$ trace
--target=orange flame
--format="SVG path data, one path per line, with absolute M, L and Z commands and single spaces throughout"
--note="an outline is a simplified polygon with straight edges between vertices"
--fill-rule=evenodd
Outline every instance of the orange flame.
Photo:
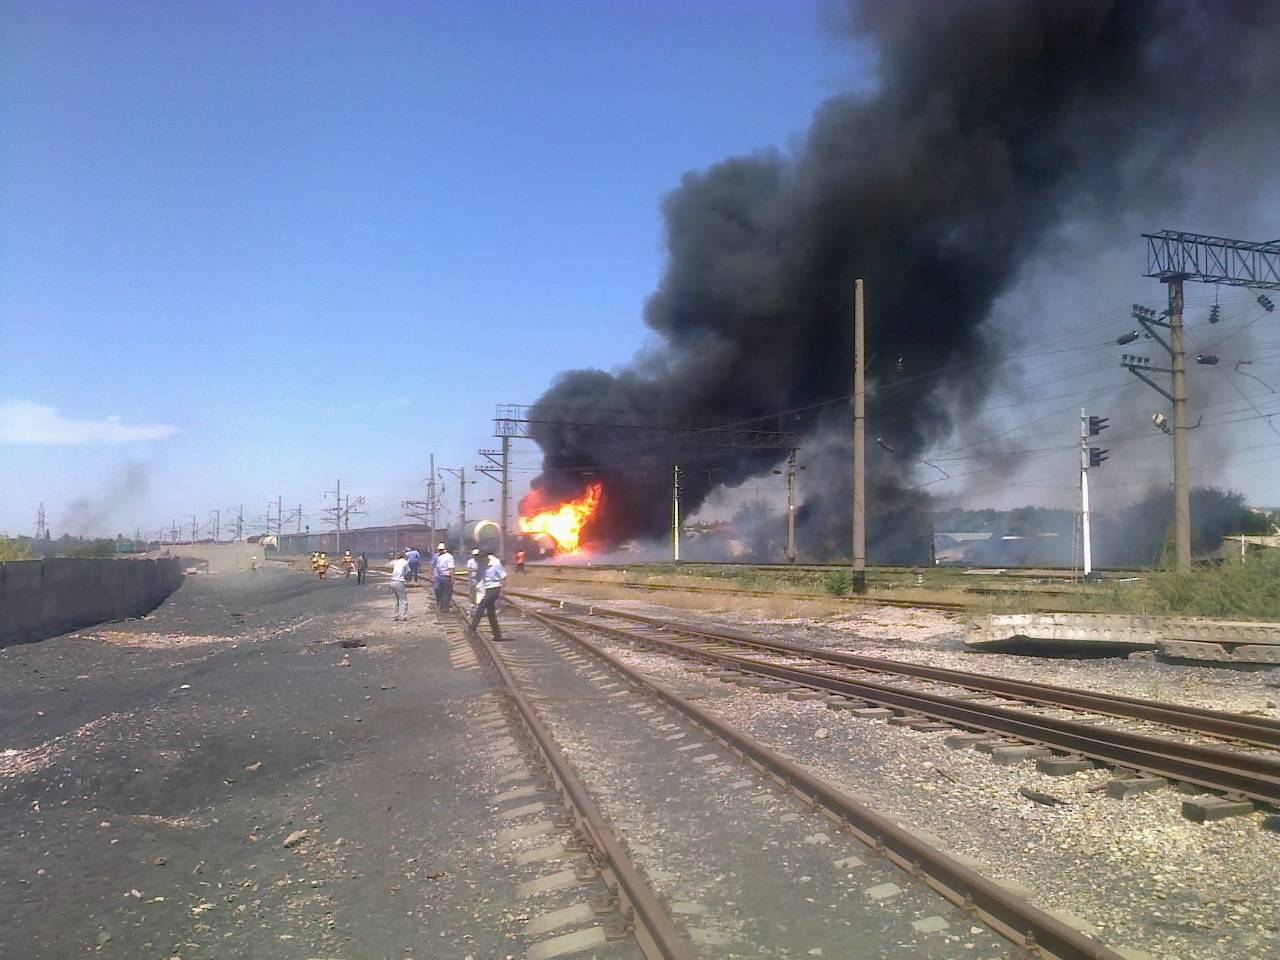
M 562 552 L 571 553 L 578 550 L 582 528 L 594 514 L 601 496 L 601 484 L 592 484 L 579 498 L 551 506 L 545 504 L 541 493 L 535 490 L 520 503 L 519 527 L 522 533 L 547 535 L 553 539 Z

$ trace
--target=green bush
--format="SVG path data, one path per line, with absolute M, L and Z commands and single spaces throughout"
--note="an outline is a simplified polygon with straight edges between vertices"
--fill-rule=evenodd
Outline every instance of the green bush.
M 0 561 L 32 559 L 32 555 L 27 544 L 17 539 L 0 536 Z
M 849 572 L 842 570 L 828 572 L 823 579 L 823 588 L 829 595 L 840 596 L 849 594 L 851 583 Z
M 1267 550 L 1250 556 L 1246 562 L 1231 559 L 1219 566 L 1197 568 L 1187 573 L 1157 572 L 1150 576 L 1147 586 L 1147 605 L 1150 612 L 1189 616 L 1280 620 L 1280 551 Z
M 1280 620 L 1280 551 L 1266 550 L 1249 556 L 1246 562 L 1231 558 L 1217 566 L 1198 566 L 1189 572 L 1161 570 L 1151 572 L 1142 584 L 1116 584 L 1100 599 L 1102 608 L 1123 612 L 1139 612 L 1148 614 L 1236 619 Z

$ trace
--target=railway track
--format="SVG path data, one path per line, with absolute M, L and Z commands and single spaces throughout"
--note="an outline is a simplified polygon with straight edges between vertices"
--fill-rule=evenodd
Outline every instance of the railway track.
M 586 840 L 595 854 L 594 864 L 616 902 L 618 912 L 646 958 L 653 960 L 693 960 L 695 954 L 689 941 L 678 931 L 657 895 L 595 803 L 582 781 L 555 742 L 548 729 L 523 692 L 520 685 L 491 640 L 477 640 L 486 653 L 526 731 L 532 748 L 540 757 L 564 807 L 574 818 L 577 835 Z
M 567 628 L 594 633 L 718 667 L 729 681 L 753 678 L 779 685 L 768 689 L 817 691 L 834 697 L 831 707 L 882 716 L 891 710 L 900 722 L 937 730 L 948 727 L 973 736 L 973 745 L 987 745 L 997 757 L 1041 754 L 1045 762 L 1057 758 L 1064 772 L 1103 763 L 1125 774 L 1121 779 L 1155 781 L 1132 786 L 1136 790 L 1165 781 L 1272 808 L 1280 805 L 1280 726 L 1274 720 L 1075 690 L 964 672 L 857 656 L 764 639 L 722 629 L 645 616 L 513 590 L 512 595 L 561 608 L 541 615 Z M 1168 736 L 1172 732 L 1229 741 L 1230 746 Z M 582 617 L 564 614 L 565 607 L 582 611 Z M 1134 732 L 1135 722 L 1155 732 Z
M 857 856 L 836 861 L 836 866 L 896 876 L 892 889 L 906 888 L 917 904 L 941 897 L 947 910 L 960 909 L 967 923 L 978 921 L 1016 947 L 1019 956 L 1067 960 L 1119 960 L 1123 955 L 1035 905 L 1018 893 L 995 882 L 767 746 L 633 668 L 563 618 L 510 602 L 536 630 L 522 630 L 520 644 L 495 644 L 483 635 L 473 641 L 485 651 L 565 800 L 595 850 L 595 863 L 612 872 L 606 881 L 626 905 L 646 958 L 672 958 L 700 955 L 670 922 L 671 915 L 634 861 L 627 844 L 608 822 L 553 734 L 569 735 L 573 730 L 554 729 L 543 714 L 553 710 L 556 672 L 576 671 L 567 688 L 573 691 L 573 724 L 603 725 L 635 746 L 636 729 L 647 729 L 679 780 L 681 800 L 686 804 L 711 803 L 711 817 L 721 817 L 724 800 L 687 787 L 688 778 L 745 775 L 772 786 L 773 795 L 796 797 L 873 855 L 865 866 Z M 698 851 L 718 869 L 733 873 L 723 862 L 750 850 L 769 875 L 748 869 L 737 874 L 766 884 L 775 901 L 811 877 L 788 878 L 770 850 L 776 839 L 762 845 L 747 843 Z M 872 941 L 882 937 L 895 958 L 944 956 L 949 947 L 924 941 L 907 950 L 900 932 L 876 929 L 877 918 L 857 944 L 858 955 L 881 955 Z M 735 837 L 780 830 L 797 816 L 790 814 L 771 820 L 734 820 Z M 669 742 L 687 737 L 689 729 L 710 741 L 714 749 L 697 757 L 699 747 L 695 742 L 671 750 Z M 592 703 L 583 686 L 594 686 L 599 706 L 583 719 L 584 705 Z M 640 771 L 640 785 L 663 779 L 647 768 Z M 813 920 L 819 926 L 833 922 L 829 912 Z M 689 841 L 708 844 L 707 836 L 696 833 Z M 830 897 L 844 878 L 833 878 Z M 678 820 L 695 818 L 686 808 Z M 704 937 L 696 943 L 716 945 Z

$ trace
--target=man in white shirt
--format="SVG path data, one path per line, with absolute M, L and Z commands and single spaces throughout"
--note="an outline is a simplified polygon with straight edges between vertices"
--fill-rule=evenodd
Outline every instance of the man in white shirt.
M 467 560 L 466 567 L 468 574 L 468 581 L 474 593 L 478 580 L 478 564 L 480 551 L 477 549 L 473 549 L 470 558 Z
M 493 555 L 489 555 L 487 565 L 481 575 L 481 584 L 485 590 L 483 596 L 474 608 L 470 623 L 470 633 L 475 633 L 481 616 L 487 614 L 494 641 L 498 642 L 503 640 L 496 614 L 496 607 L 507 574 L 499 559 Z
M 435 595 L 440 613 L 448 613 L 452 597 L 455 561 L 446 544 L 442 542 L 437 545 L 437 553 L 433 563 L 433 586 Z
M 408 596 L 405 581 L 408 574 L 408 561 L 405 556 L 394 559 L 391 568 L 391 579 L 390 586 L 395 602 L 395 612 L 392 620 L 400 621 L 408 619 L 409 609 Z M 400 613 L 403 604 L 403 615 Z

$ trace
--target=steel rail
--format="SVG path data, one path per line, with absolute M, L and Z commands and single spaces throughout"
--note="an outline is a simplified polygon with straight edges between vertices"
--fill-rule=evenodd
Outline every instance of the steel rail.
M 816 671 L 766 664 L 747 657 L 692 648 L 687 645 L 558 614 L 538 614 L 544 618 L 611 635 L 625 641 L 648 644 L 682 656 L 693 655 L 727 667 L 880 704 L 970 729 L 1002 734 L 1108 764 L 1255 800 L 1269 805 L 1280 805 L 1280 761 L 1194 744 L 1184 744 L 1155 737 L 975 703 L 941 695 L 903 689 Z
M 995 931 L 1025 949 L 1032 956 L 1062 960 L 1122 960 L 1122 955 L 1085 935 L 979 873 L 770 748 L 632 668 L 613 655 L 578 635 L 558 618 L 530 609 L 523 612 L 577 645 L 704 727 L 717 739 L 808 802 L 815 803 L 862 842 L 951 902 L 972 912 Z
M 519 687 L 518 683 L 497 652 L 491 639 L 477 635 L 475 639 L 483 647 L 558 784 L 561 792 L 576 811 L 602 861 L 600 869 L 615 882 L 606 885 L 613 887 L 623 905 L 624 918 L 629 905 L 635 935 L 642 951 L 649 960 L 695 960 L 696 955 L 689 941 L 682 936 L 663 907 L 658 896 L 651 888 L 564 755 L 556 745 L 549 731 Z M 455 607 L 462 617 L 461 605 Z
M 1059 705 L 1091 712 L 1141 720 L 1270 748 L 1280 748 L 1280 720 L 1149 700 L 1121 695 L 1105 694 L 1040 683 L 820 649 L 792 643 L 761 638 L 724 629 L 710 629 L 687 623 L 584 604 L 583 608 L 597 615 L 639 623 L 698 637 L 882 673 L 903 675 L 1036 702 Z M 516 595 L 564 605 L 565 601 L 556 601 L 534 594 L 512 591 Z

